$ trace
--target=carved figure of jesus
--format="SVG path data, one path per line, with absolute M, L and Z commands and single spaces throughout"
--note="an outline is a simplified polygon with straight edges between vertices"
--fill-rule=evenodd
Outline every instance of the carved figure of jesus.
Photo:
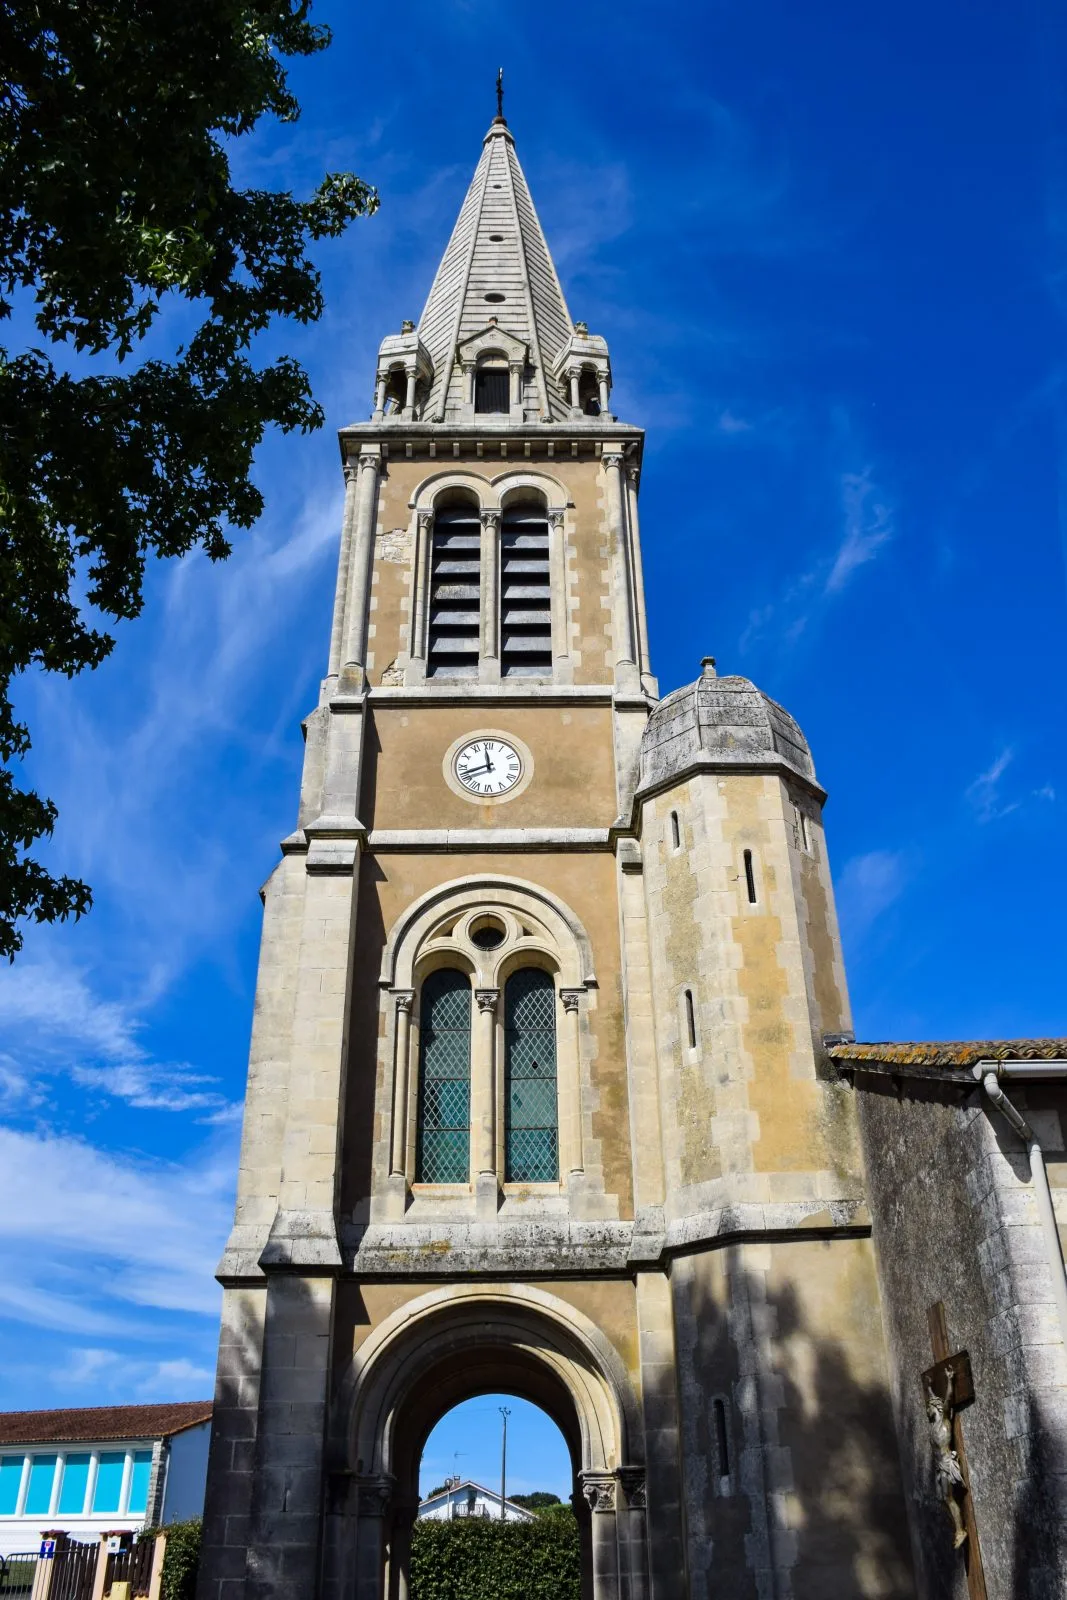
M 931 1445 L 934 1456 L 935 1479 L 939 1495 L 949 1512 L 954 1528 L 954 1549 L 959 1549 L 968 1538 L 956 1490 L 963 1487 L 963 1479 L 957 1452 L 952 1446 L 952 1398 L 954 1379 L 952 1369 L 948 1367 L 944 1402 L 935 1392 L 929 1384 L 925 1383 L 927 1398 L 926 1407 Z

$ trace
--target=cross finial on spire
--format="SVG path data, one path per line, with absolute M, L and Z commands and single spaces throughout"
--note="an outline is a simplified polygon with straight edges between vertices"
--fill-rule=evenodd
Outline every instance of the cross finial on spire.
M 503 109 L 503 68 L 499 67 L 497 75 L 496 84 L 497 110 L 497 120 L 504 122 Z

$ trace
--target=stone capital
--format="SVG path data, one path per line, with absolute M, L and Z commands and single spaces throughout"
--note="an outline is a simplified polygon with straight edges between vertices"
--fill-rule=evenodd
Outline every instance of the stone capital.
M 401 1013 L 410 1014 L 413 1005 L 415 990 L 395 990 L 394 995 L 397 1013 Z
M 424 531 L 432 524 L 433 518 L 433 511 L 430 509 L 420 509 L 417 513 L 417 519 L 420 530 Z
M 358 1496 L 358 1516 L 363 1517 L 383 1517 L 389 1508 L 393 1486 L 392 1478 L 385 1475 L 361 1475 L 356 1477 L 356 1484 Z
M 557 529 L 563 526 L 565 518 L 565 510 L 561 508 L 549 508 L 546 514 L 549 524 Z
M 628 1506 L 632 1510 L 646 1509 L 646 1478 L 645 1469 L 640 1467 L 622 1467 L 617 1470 L 617 1478 Z
M 380 457 L 375 453 L 368 453 L 360 453 L 358 460 L 360 470 L 373 470 L 376 474 L 380 466 Z
M 616 1508 L 616 1483 L 614 1475 L 610 1473 L 601 1473 L 585 1472 L 580 1475 L 583 1495 L 592 1513 L 613 1513 Z
M 475 997 L 480 1013 L 495 1013 L 500 993 L 499 988 L 480 988 L 475 990 Z
M 578 1013 L 579 1003 L 585 993 L 584 989 L 560 989 L 559 994 L 566 1013 Z
M 499 524 L 501 515 L 500 510 L 493 508 L 481 510 L 480 516 L 483 527 L 490 529 L 495 528 Z
M 613 469 L 620 469 L 624 463 L 624 456 L 622 452 L 618 451 L 604 451 L 601 457 L 601 461 L 605 467 Z

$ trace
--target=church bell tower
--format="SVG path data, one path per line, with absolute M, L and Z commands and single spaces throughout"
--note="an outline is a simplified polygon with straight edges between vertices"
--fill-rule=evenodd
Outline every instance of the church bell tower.
M 459 1400 L 497 1389 L 526 1396 L 554 1417 L 571 1449 L 587 1596 L 605 1600 L 792 1593 L 809 1558 L 833 1584 L 877 1536 L 856 1496 L 840 1505 L 841 1534 L 806 1556 L 789 1487 L 827 1470 L 816 1446 L 793 1451 L 782 1378 L 827 1333 L 862 1380 L 875 1382 L 877 1302 L 853 1110 L 823 1058 L 823 1036 L 847 1032 L 849 1016 L 814 764 L 798 724 L 750 682 L 705 665 L 696 681 L 661 700 L 649 657 L 638 513 L 644 432 L 614 415 L 608 343 L 571 317 L 504 115 L 495 117 L 421 315 L 381 342 L 371 418 L 339 431 L 346 490 L 328 658 L 318 706 L 308 718 L 299 815 L 267 886 L 235 1223 L 219 1271 L 224 1303 L 200 1599 L 405 1600 L 420 1451 L 432 1425 Z M 892 1501 L 896 1445 L 874 1432 L 854 1470 Z

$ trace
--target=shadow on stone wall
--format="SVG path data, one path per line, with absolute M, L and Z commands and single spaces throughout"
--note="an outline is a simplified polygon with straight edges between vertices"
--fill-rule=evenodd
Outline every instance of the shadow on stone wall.
M 712 1600 L 727 1592 L 733 1600 L 788 1594 L 797 1600 L 912 1599 L 916 1593 L 899 1460 L 889 1397 L 884 1381 L 859 1378 L 849 1344 L 806 1319 L 801 1297 L 791 1285 L 769 1290 L 763 1273 L 744 1270 L 742 1248 L 725 1251 L 727 1296 L 723 1299 L 697 1271 L 679 1272 L 676 1285 L 683 1437 L 690 1457 L 684 1480 L 692 1600 Z M 730 1473 L 724 1478 L 720 1456 L 724 1421 Z M 875 1319 L 860 1317 L 874 1339 L 882 1338 Z M 715 1397 L 723 1399 L 725 1418 L 715 1416 Z

